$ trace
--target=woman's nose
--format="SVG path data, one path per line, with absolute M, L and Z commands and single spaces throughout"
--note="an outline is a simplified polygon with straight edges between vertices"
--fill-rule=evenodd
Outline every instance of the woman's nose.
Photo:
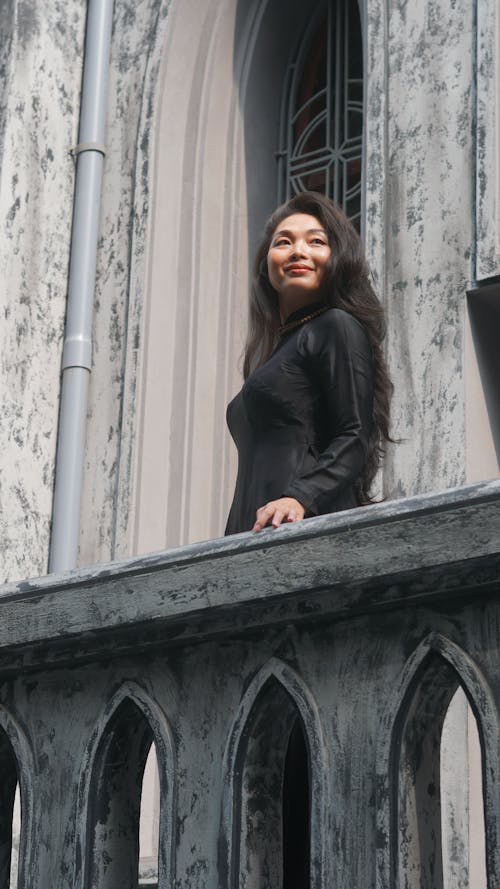
M 292 257 L 298 257 L 306 255 L 307 249 L 305 242 L 301 239 L 302 240 L 295 241 L 292 245 L 292 252 L 291 250 Z

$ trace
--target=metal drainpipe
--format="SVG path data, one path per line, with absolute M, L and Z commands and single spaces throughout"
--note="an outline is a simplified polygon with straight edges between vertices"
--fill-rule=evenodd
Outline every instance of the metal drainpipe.
M 65 339 L 62 362 L 62 380 L 49 563 L 49 572 L 58 572 L 75 567 L 77 561 L 86 423 L 87 398 L 92 356 L 92 326 L 102 175 L 105 150 L 103 145 L 107 103 L 107 88 L 112 26 L 113 0 L 89 0 L 88 4 L 78 144 L 73 152 L 76 156 L 76 170 Z

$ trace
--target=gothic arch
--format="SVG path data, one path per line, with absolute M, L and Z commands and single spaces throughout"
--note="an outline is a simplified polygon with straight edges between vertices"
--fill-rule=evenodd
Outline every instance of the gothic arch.
M 493 695 L 485 677 L 469 655 L 444 635 L 435 633 L 425 637 L 407 660 L 400 677 L 399 684 L 394 688 L 385 715 L 382 720 L 379 746 L 377 754 L 377 802 L 379 846 L 377 852 L 377 889 L 396 886 L 398 845 L 396 817 L 401 749 L 407 717 L 418 696 L 425 702 L 432 699 L 439 712 L 433 727 L 435 734 L 434 743 L 440 736 L 445 714 L 454 692 L 461 686 L 466 695 L 477 722 L 482 754 L 483 789 L 485 810 L 487 868 L 489 874 L 500 873 L 500 820 L 497 815 L 500 808 L 500 752 L 498 746 L 499 716 Z M 431 784 L 436 776 L 430 774 Z M 435 784 L 439 788 L 439 775 Z
M 227 741 L 223 763 L 222 840 L 219 851 L 219 870 L 222 886 L 231 889 L 240 885 L 240 863 L 242 855 L 242 784 L 247 753 L 247 740 L 258 721 L 263 721 L 272 715 L 277 721 L 272 749 L 277 758 L 284 758 L 288 736 L 295 714 L 299 715 L 309 754 L 311 809 L 310 813 L 311 859 L 312 889 L 325 889 L 330 885 L 327 849 L 328 802 L 326 790 L 330 785 L 328 760 L 321 720 L 314 697 L 299 675 L 280 660 L 272 658 L 255 675 L 244 693 Z
M 146 175 L 152 197 L 136 205 L 143 232 L 132 262 L 130 332 L 127 353 L 116 556 L 145 552 L 222 534 L 235 472 L 235 457 L 224 423 L 225 406 L 240 386 L 239 362 L 245 325 L 250 262 L 263 222 L 276 203 L 278 174 L 275 153 L 279 143 L 279 118 L 285 75 L 291 48 L 296 43 L 309 14 L 307 5 L 297 0 L 207 0 L 201 16 L 196 0 L 172 0 L 163 26 L 162 58 L 156 86 L 147 99 L 155 107 L 137 141 L 141 146 L 136 182 Z
M 5 765 L 15 770 L 16 774 L 10 776 L 10 780 L 6 781 L 0 776 L 2 783 L 2 793 L 5 798 L 6 792 L 12 798 L 6 802 L 13 805 L 16 784 L 19 783 L 21 806 L 21 829 L 18 872 L 18 889 L 28 889 L 34 878 L 31 867 L 32 853 L 35 846 L 35 820 L 34 816 L 35 798 L 35 770 L 33 753 L 28 739 L 23 730 L 12 715 L 5 708 L 0 707 L 0 740 L 0 756 Z
M 81 769 L 77 805 L 77 831 L 74 882 L 75 889 L 80 889 L 92 885 L 89 881 L 92 868 L 93 824 L 98 789 L 95 785 L 101 781 L 101 774 L 107 751 L 114 742 L 117 721 L 119 731 L 121 714 L 140 734 L 135 743 L 136 761 L 129 771 L 138 770 L 142 782 L 142 773 L 151 743 L 155 744 L 160 782 L 160 809 L 158 877 L 158 889 L 166 889 L 172 882 L 174 847 L 173 821 L 175 814 L 175 750 L 168 721 L 162 710 L 147 691 L 135 682 L 124 682 L 113 695 L 102 711 L 86 749 Z

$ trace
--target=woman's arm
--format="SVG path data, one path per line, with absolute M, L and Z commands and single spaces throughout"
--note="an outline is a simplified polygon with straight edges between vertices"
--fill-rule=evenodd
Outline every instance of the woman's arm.
M 269 502 L 258 509 L 253 530 L 257 532 L 269 524 L 276 528 L 283 522 L 295 522 L 307 515 L 323 514 L 335 510 L 335 501 L 341 492 L 361 475 L 366 460 L 372 421 L 374 374 L 372 348 L 363 327 L 354 317 L 338 309 L 329 312 L 305 328 L 300 348 L 304 364 L 319 388 L 322 404 L 325 412 L 323 426 L 330 436 L 327 445 L 316 456 L 311 455 L 309 468 L 295 477 L 280 498 Z
M 372 423 L 374 376 L 372 348 L 363 327 L 354 317 L 341 310 L 332 310 L 304 329 L 304 337 L 302 341 L 303 359 L 307 364 L 320 390 L 325 412 L 324 425 L 331 437 L 312 465 L 294 479 L 283 494 L 303 504 L 307 513 L 313 515 L 329 512 L 335 509 L 335 499 L 361 475 L 366 460 Z

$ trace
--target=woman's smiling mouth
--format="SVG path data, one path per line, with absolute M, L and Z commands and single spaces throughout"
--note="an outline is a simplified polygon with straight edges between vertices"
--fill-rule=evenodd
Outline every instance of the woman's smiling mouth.
M 292 264 L 286 267 L 286 273 L 297 273 L 308 272 L 313 271 L 313 268 L 304 264 Z

